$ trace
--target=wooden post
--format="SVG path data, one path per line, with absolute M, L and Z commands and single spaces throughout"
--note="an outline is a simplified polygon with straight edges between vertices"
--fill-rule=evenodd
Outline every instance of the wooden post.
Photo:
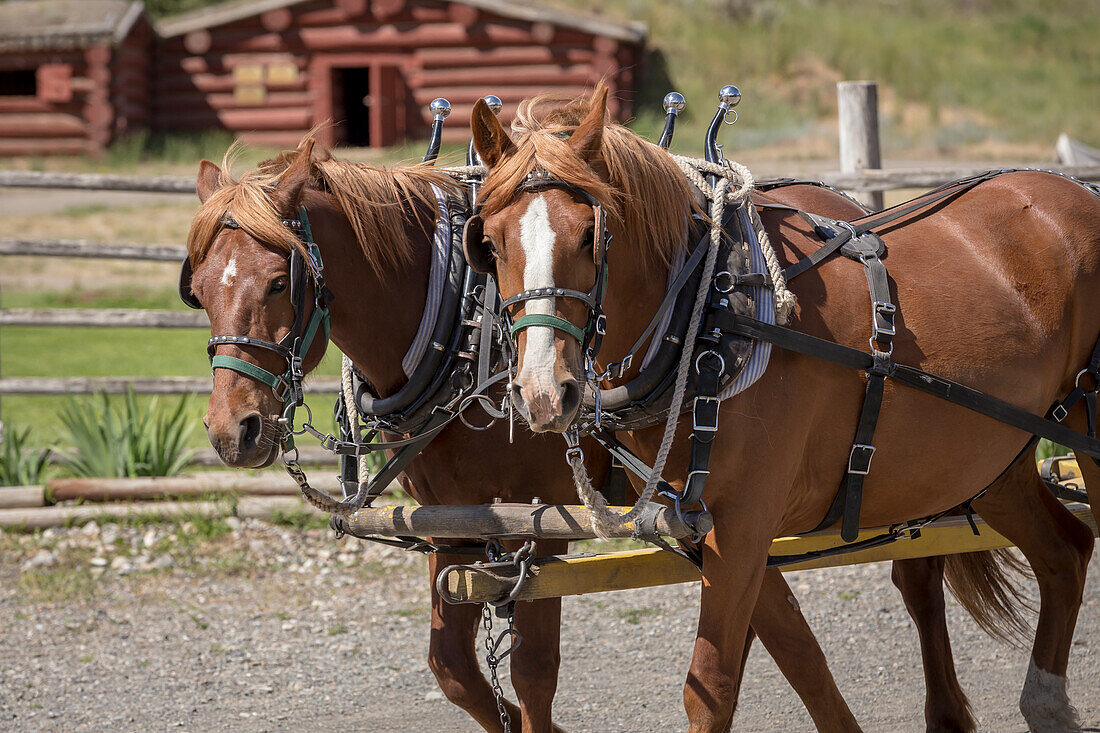
M 877 83 L 868 81 L 844 81 L 837 84 L 838 100 L 840 166 L 842 172 L 847 173 L 881 168 L 881 156 L 878 112 Z M 851 191 L 853 195 L 876 211 L 884 208 L 882 191 Z

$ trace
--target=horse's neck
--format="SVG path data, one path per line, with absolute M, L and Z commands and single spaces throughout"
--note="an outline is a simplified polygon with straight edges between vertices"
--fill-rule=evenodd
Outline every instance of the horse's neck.
M 630 248 L 630 243 L 624 235 L 616 234 L 609 252 L 609 269 L 607 291 L 604 298 L 604 310 L 607 317 L 607 333 L 603 340 L 598 361 L 604 365 L 622 359 L 654 315 L 664 296 L 670 267 Z M 634 359 L 635 371 L 641 362 L 640 354 L 636 354 Z
M 407 380 L 401 362 L 416 334 L 425 306 L 431 260 L 431 245 L 433 233 L 411 223 L 405 230 L 410 239 L 412 255 L 408 262 L 379 274 L 368 263 L 347 220 L 334 204 L 322 207 L 322 225 L 314 227 L 324 260 L 326 281 L 334 296 L 331 308 L 331 339 L 341 351 L 348 356 L 363 375 L 384 395 L 394 392 Z

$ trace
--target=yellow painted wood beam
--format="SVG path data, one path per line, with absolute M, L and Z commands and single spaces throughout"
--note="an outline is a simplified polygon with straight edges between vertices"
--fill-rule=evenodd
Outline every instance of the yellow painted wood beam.
M 537 565 L 518 596 L 520 601 L 672 584 L 699 580 L 699 573 L 692 563 L 656 548 L 594 555 L 546 558 Z M 925 528 L 918 539 L 904 539 L 884 546 L 826 558 L 822 558 L 783 567 L 787 571 L 988 550 L 1011 546 L 1010 542 L 975 517 L 981 535 L 974 536 L 965 517 L 949 517 L 934 525 Z M 442 587 L 454 602 L 482 602 L 499 599 L 510 591 L 515 581 L 514 570 L 503 564 L 492 564 L 480 568 L 476 566 L 458 566 L 446 576 Z M 779 538 L 772 543 L 771 555 L 793 555 L 843 544 L 837 532 L 824 532 L 810 536 Z M 1074 504 L 1067 507 L 1097 535 L 1097 526 L 1088 505 Z M 883 530 L 861 532 L 859 539 L 875 536 Z

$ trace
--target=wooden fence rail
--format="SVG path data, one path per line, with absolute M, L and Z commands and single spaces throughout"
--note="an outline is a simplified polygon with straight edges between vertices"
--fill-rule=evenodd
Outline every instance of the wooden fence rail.
M 1010 165 L 979 167 L 900 168 L 875 170 L 869 169 L 851 172 L 826 172 L 819 175 L 822 181 L 839 188 L 858 190 L 885 190 L 935 187 L 950 181 L 994 168 L 1028 168 L 1037 167 L 1072 176 L 1085 181 L 1100 181 L 1100 165 L 1085 165 L 1071 166 L 1022 163 Z M 23 187 L 179 193 L 194 193 L 194 181 L 187 177 L 149 177 L 114 175 L 48 173 L 0 170 L 0 187 Z
M 194 177 L 174 176 L 159 176 L 155 177 L 109 174 L 87 174 L 4 170 L 0 174 L 0 187 L 16 187 L 94 190 L 195 194 L 195 181 Z
M 211 386 L 210 377 L 166 377 L 144 378 L 116 377 L 67 377 L 51 378 L 29 377 L 2 377 L 0 381 L 0 395 L 52 395 L 105 393 L 110 394 L 124 394 L 130 389 L 139 394 L 184 394 L 189 393 L 208 394 Z M 340 389 L 339 380 L 334 378 L 320 378 L 307 381 L 307 389 L 314 392 L 335 393 Z
M 180 263 L 187 254 L 184 246 L 94 242 L 83 240 L 32 239 L 10 238 L 0 238 L 0 255 L 12 255 L 139 260 Z
M 209 328 L 209 321 L 205 312 L 132 309 L 2 309 L 0 313 L 0 326 L 71 327 L 110 327 L 167 328 Z

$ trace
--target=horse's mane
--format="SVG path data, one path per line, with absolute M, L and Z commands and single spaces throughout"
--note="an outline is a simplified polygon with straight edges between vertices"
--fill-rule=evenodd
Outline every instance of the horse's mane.
M 517 149 L 490 172 L 480 192 L 482 209 L 487 215 L 499 211 L 510 203 L 527 174 L 535 170 L 542 170 L 561 180 L 585 190 L 600 202 L 612 222 L 620 225 L 626 240 L 620 244 L 667 263 L 675 250 L 683 245 L 687 221 L 695 205 L 691 188 L 676 163 L 664 149 L 650 143 L 620 124 L 608 122 L 604 126 L 601 153 L 608 175 L 606 182 L 569 147 L 568 138 L 583 120 L 600 91 L 599 87 L 591 99 L 541 95 L 523 101 L 511 126 Z
M 437 208 L 433 185 L 447 191 L 455 190 L 455 180 L 444 173 L 425 165 L 385 167 L 334 159 L 327 150 L 315 148 L 307 188 L 331 194 L 354 230 L 359 244 L 370 266 L 378 272 L 408 262 L 412 255 L 412 241 L 406 234 L 406 222 L 414 220 L 423 227 L 434 226 Z M 188 255 L 193 265 L 197 265 L 205 256 L 222 227 L 227 212 L 256 240 L 288 252 L 303 245 L 284 225 L 270 195 L 312 134 L 294 151 L 285 151 L 275 158 L 261 163 L 238 180 L 231 178 L 230 167 L 238 149 L 235 145 L 227 151 L 222 163 L 220 185 L 202 206 L 192 222 L 187 241 Z

